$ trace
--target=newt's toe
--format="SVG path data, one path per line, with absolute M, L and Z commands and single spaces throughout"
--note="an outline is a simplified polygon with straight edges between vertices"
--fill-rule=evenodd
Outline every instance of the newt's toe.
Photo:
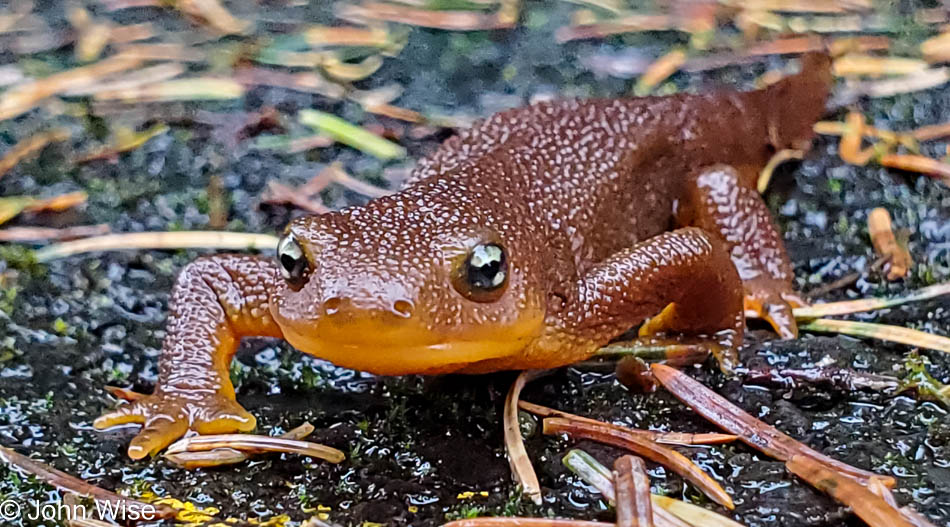
M 190 397 L 185 394 L 160 392 L 134 400 L 111 412 L 105 414 L 94 422 L 94 427 L 100 430 L 123 424 L 140 423 L 144 426 L 129 445 L 128 454 L 132 459 L 140 459 L 157 453 L 187 433 L 191 429 L 201 434 L 215 434 L 247 432 L 256 428 L 256 419 L 232 398 L 221 394 L 203 394 L 199 397 Z
M 159 452 L 186 433 L 188 429 L 188 424 L 186 420 L 163 414 L 159 414 L 150 418 L 138 435 L 133 439 L 128 448 L 128 454 L 130 458 L 137 460 Z
M 197 416 L 194 421 L 193 427 L 199 434 L 206 435 L 242 432 L 250 432 L 256 428 L 256 418 L 244 409 L 235 401 L 219 400 L 220 408 L 211 409 L 207 416 Z
M 770 324 L 782 339 L 795 339 L 798 335 L 798 328 L 793 312 L 793 308 L 807 305 L 798 294 L 790 290 L 786 287 L 759 287 L 747 288 L 746 295 L 744 299 L 744 307 L 747 317 L 761 318 Z
M 145 417 L 136 411 L 132 403 L 120 407 L 114 411 L 106 413 L 96 419 L 93 423 L 93 427 L 98 430 L 102 430 L 121 425 L 137 423 L 139 424 L 144 423 Z

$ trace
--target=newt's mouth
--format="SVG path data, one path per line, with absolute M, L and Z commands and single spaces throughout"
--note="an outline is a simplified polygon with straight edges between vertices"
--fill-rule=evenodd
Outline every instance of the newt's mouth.
M 436 331 L 412 323 L 392 325 L 372 318 L 339 322 L 324 319 L 315 321 L 281 321 L 284 338 L 297 349 L 340 366 L 380 375 L 433 374 L 454 372 L 476 362 L 510 356 L 519 353 L 542 332 L 543 318 L 539 313 L 524 314 L 516 323 L 501 326 L 479 325 Z

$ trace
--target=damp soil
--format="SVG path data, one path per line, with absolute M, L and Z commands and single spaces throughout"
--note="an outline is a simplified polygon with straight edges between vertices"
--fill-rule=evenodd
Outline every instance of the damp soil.
M 90 421 L 117 403 L 102 388 L 114 384 L 147 393 L 154 385 L 170 287 L 177 271 L 203 251 L 143 251 L 80 255 L 42 265 L 30 264 L 28 251 L 3 246 L 0 263 L 9 279 L 0 295 L 0 442 L 100 486 L 139 495 L 145 491 L 220 510 L 216 518 L 266 521 L 287 514 L 289 526 L 323 513 L 334 524 L 439 525 L 448 519 L 501 514 L 612 520 L 612 513 L 602 496 L 572 475 L 560 462 L 570 448 L 584 448 L 607 465 L 621 452 L 595 443 L 541 435 L 537 420 L 524 416 L 527 447 L 545 492 L 541 507 L 522 498 L 511 479 L 502 440 L 502 402 L 514 375 L 378 378 L 305 357 L 284 343 L 258 338 L 243 342 L 232 371 L 242 405 L 258 417 L 260 433 L 276 434 L 307 421 L 317 426 L 313 439 L 343 450 L 348 458 L 338 465 L 291 456 L 262 457 L 241 466 L 184 472 L 159 457 L 133 462 L 123 454 L 135 428 L 97 433 Z M 144 108 L 156 119 L 169 121 L 171 131 L 112 161 L 71 165 L 65 150 L 101 140 L 104 125 L 122 116 L 94 115 L 78 118 L 38 111 L 0 125 L 0 142 L 9 145 L 56 120 L 73 131 L 73 144 L 50 148 L 0 181 L 1 194 L 51 195 L 80 189 L 91 193 L 88 205 L 79 212 L 27 217 L 20 223 L 51 226 L 106 222 L 117 232 L 208 228 L 208 187 L 211 177 L 220 177 L 230 201 L 228 230 L 275 233 L 299 211 L 260 204 L 267 181 L 301 184 L 330 162 L 340 162 L 351 173 L 374 184 L 395 187 L 410 162 L 384 163 L 341 146 L 292 155 L 250 148 L 250 141 L 228 141 L 228 126 L 210 126 L 195 115 L 226 117 L 274 106 L 293 129 L 295 111 L 313 106 L 358 122 L 400 128 L 400 123 L 363 114 L 357 105 L 278 89 L 255 89 L 237 103 L 168 104 Z M 767 196 L 794 262 L 798 288 L 807 292 L 853 272 L 864 272 L 874 260 L 865 221 L 871 207 L 886 206 L 893 214 L 896 227 L 907 232 L 915 267 L 905 281 L 887 282 L 876 272 L 866 272 L 853 284 L 824 295 L 829 300 L 899 293 L 950 279 L 950 188 L 933 179 L 874 167 L 851 167 L 837 158 L 835 141 L 820 137 L 804 162 L 782 166 Z M 571 4 L 528 2 L 517 30 L 464 33 L 412 29 L 406 48 L 359 88 L 373 88 L 396 82 L 406 87 L 398 105 L 433 114 L 475 117 L 548 96 L 614 96 L 630 94 L 632 81 L 607 74 L 604 67 L 632 49 L 645 55 L 662 53 L 677 36 L 636 35 L 593 42 L 554 45 L 553 30 L 569 21 Z M 936 525 L 950 526 L 950 409 L 913 395 L 807 387 L 756 387 L 725 377 L 708 365 L 690 373 L 751 413 L 833 458 L 897 477 L 896 498 L 930 517 Z M 725 486 L 737 505 L 729 515 L 748 526 L 823 527 L 861 524 L 848 510 L 790 475 L 780 463 L 739 444 L 683 450 Z M 527 386 L 525 400 L 631 426 L 689 432 L 714 429 L 662 390 L 652 394 L 633 393 L 617 382 L 610 364 L 567 368 Z M 766 328 L 753 324 L 740 356 L 749 367 L 803 367 L 821 363 L 864 372 L 903 376 L 909 347 L 838 336 L 804 335 L 796 341 L 775 341 Z M 895 97 L 850 101 L 881 128 L 902 129 L 950 121 L 950 89 L 945 87 Z M 950 335 L 950 298 L 854 316 L 861 320 L 903 325 Z M 672 77 L 669 89 L 699 91 L 723 86 L 749 88 L 757 75 L 789 63 L 778 57 L 750 65 Z M 49 488 L 0 467 L 0 495 L 23 502 L 59 500 Z M 654 491 L 719 509 L 674 473 L 650 463 Z M 330 21 L 329 9 L 270 6 L 266 18 L 277 30 L 290 21 Z M 177 14 L 155 8 L 123 11 L 126 23 L 149 19 L 171 30 L 197 31 Z M 934 378 L 950 384 L 950 356 L 921 349 Z M 449 131 L 405 141 L 412 159 L 432 151 Z M 335 187 L 324 191 L 323 200 L 335 207 L 361 203 L 366 198 Z M 68 60 L 69 48 L 32 59 L 50 62 Z M 943 157 L 947 142 L 924 144 L 927 155 Z M 12 525 L 57 525 L 42 521 L 14 521 Z M 841 108 L 830 110 L 829 118 L 842 119 Z M 55 2 L 45 15 L 56 18 Z

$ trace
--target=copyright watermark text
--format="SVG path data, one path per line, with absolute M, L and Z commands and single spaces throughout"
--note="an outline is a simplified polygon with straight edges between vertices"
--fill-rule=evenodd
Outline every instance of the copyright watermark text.
M 31 521 L 67 522 L 71 520 L 102 519 L 112 520 L 120 523 L 140 521 L 152 521 L 160 519 L 160 514 L 155 506 L 136 502 L 120 501 L 95 501 L 95 506 L 89 507 L 78 504 L 69 504 L 62 502 L 50 502 L 31 500 L 24 501 L 11 499 L 0 502 L 0 523 L 26 520 Z

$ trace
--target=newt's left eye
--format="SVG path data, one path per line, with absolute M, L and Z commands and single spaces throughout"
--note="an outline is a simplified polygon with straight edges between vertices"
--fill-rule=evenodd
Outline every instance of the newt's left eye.
M 458 292 L 467 298 L 479 302 L 490 302 L 498 299 L 501 295 L 507 282 L 508 272 L 507 257 L 504 250 L 500 245 L 493 243 L 476 245 L 455 272 L 453 278 L 453 284 Z
M 300 245 L 292 234 L 287 234 L 278 242 L 277 254 L 278 264 L 282 276 L 293 289 L 299 289 L 305 281 L 307 272 L 309 269 L 309 263 L 306 258 Z

